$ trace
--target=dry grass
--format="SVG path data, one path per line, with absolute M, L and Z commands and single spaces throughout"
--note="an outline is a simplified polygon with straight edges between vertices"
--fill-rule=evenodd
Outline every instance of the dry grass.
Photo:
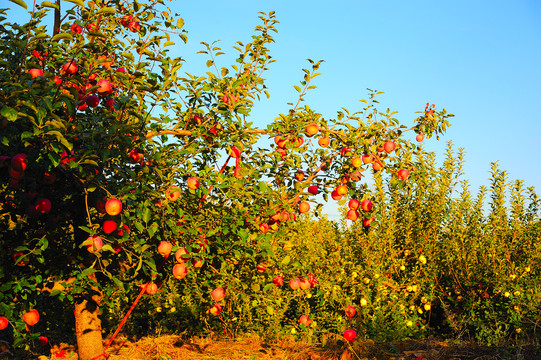
M 294 360 L 421 360 L 541 360 L 541 348 L 531 345 L 512 348 L 478 346 L 472 343 L 456 345 L 443 341 L 432 339 L 417 341 L 405 341 L 385 343 L 375 343 L 371 341 L 356 342 L 350 347 L 341 340 L 322 346 L 314 346 L 292 341 L 286 339 L 270 344 L 254 336 L 247 336 L 232 340 L 201 338 L 188 338 L 176 335 L 164 335 L 156 337 L 146 337 L 134 342 L 122 337 L 117 338 L 107 352 L 109 360 L 247 360 L 268 360 L 273 359 Z M 41 356 L 39 360 L 77 359 L 75 347 L 67 344 L 54 346 L 49 357 Z M 65 350 L 61 358 L 56 356 L 60 350 Z

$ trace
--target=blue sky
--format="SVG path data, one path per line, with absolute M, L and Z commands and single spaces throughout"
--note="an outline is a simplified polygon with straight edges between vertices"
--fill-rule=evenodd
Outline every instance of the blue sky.
M 499 161 L 500 169 L 508 171 L 510 179 L 521 179 L 541 193 L 541 118 L 538 108 L 541 103 L 541 4 L 538 0 L 492 1 L 431 1 L 365 0 L 333 2 L 296 0 L 248 1 L 189 1 L 179 0 L 168 5 L 183 17 L 188 35 L 188 45 L 179 42 L 173 54 L 182 56 L 188 61 L 183 70 L 193 73 L 204 73 L 207 57 L 195 53 L 204 48 L 199 43 L 220 40 L 219 44 L 231 57 L 218 58 L 218 66 L 228 66 L 237 53 L 231 48 L 237 40 L 248 42 L 255 26 L 259 24 L 258 11 L 275 11 L 279 24 L 271 52 L 276 61 L 265 75 L 271 98 L 260 102 L 253 113 L 253 122 L 263 126 L 288 109 L 287 102 L 296 101 L 296 92 L 293 88 L 302 78 L 302 68 L 308 68 L 307 58 L 325 61 L 319 70 L 323 74 L 313 82 L 318 87 L 306 96 L 306 103 L 327 117 L 333 117 L 342 106 L 354 111 L 362 108 L 358 100 L 367 97 L 366 87 L 386 92 L 379 98 L 381 107 L 399 111 L 398 117 L 403 123 L 411 124 L 417 110 L 422 110 L 427 102 L 436 104 L 438 109 L 444 107 L 455 116 L 447 133 L 437 143 L 435 138 L 426 141 L 426 149 L 437 153 L 438 159 L 442 160 L 447 141 L 453 141 L 455 148 L 463 147 L 466 152 L 464 178 L 468 179 L 474 192 L 482 185 L 488 185 L 490 162 Z M 3 8 L 7 0 L 0 0 Z

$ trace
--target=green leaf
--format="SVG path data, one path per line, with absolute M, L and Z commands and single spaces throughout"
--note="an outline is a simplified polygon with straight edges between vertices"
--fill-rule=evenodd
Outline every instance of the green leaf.
M 0 112 L 2 116 L 4 116 L 7 120 L 12 122 L 16 120 L 18 118 L 17 111 L 14 109 L 6 106 L 2 108 Z
M 290 263 L 291 259 L 289 255 L 285 256 L 281 263 L 282 265 L 286 265 Z
M 134 62 L 134 58 L 133 54 L 128 52 L 125 52 L 120 55 L 131 61 L 132 62 Z
M 24 8 L 25 9 L 27 9 L 27 6 L 25 2 L 21 0 L 10 0 L 11 2 L 16 4 Z
M 97 14 L 112 14 L 116 13 L 116 10 L 110 7 L 104 7 L 97 11 Z
M 57 9 L 58 11 L 59 7 L 57 4 L 49 2 L 50 1 L 45 1 L 41 3 L 42 8 L 43 7 L 46 7 L 56 9 Z
M 145 208 L 143 212 L 143 221 L 147 224 L 150 219 L 151 214 L 151 210 L 149 208 Z
M 60 33 L 53 36 L 54 37 L 50 40 L 54 41 L 58 42 L 58 41 L 63 39 L 66 40 L 71 41 L 73 40 L 73 36 L 71 34 L 67 33 Z
M 82 0 L 63 0 L 65 1 L 73 3 L 81 7 L 82 8 L 86 7 L 85 6 L 84 1 Z

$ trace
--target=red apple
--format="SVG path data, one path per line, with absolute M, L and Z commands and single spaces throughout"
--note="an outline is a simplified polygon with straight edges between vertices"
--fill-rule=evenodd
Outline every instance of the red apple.
M 0 316 L 0 331 L 5 329 L 5 327 L 6 329 L 9 323 L 8 319 L 2 316 Z
M 308 192 L 313 195 L 317 195 L 318 193 L 318 187 L 316 185 L 312 185 L 308 187 Z
M 359 207 L 360 206 L 360 202 L 356 199 L 351 199 L 348 203 L 348 207 L 352 210 L 357 210 Z
M 200 184 L 197 178 L 195 177 L 191 177 L 187 179 L 187 184 L 190 189 L 194 190 L 198 188 Z
M 87 97 L 86 96 L 85 102 L 89 107 L 94 108 L 98 106 L 100 101 L 99 97 L 96 95 L 91 95 Z
M 168 190 L 167 189 L 165 194 L 167 199 L 170 201 L 175 201 L 179 198 L 181 194 L 180 190 L 176 187 L 172 186 Z
M 215 316 L 219 315 L 222 311 L 222 309 L 221 305 L 217 304 L 216 304 L 209 309 L 210 314 L 211 314 Z
M 299 288 L 300 286 L 300 279 L 298 278 L 294 278 L 289 281 L 289 287 L 293 290 L 295 290 Z
M 35 207 L 36 211 L 42 214 L 48 213 L 51 209 L 52 205 L 50 200 L 45 198 L 40 198 L 36 200 Z
M 370 227 L 370 225 L 374 219 L 373 217 L 369 218 L 364 218 L 362 222 L 364 227 Z
M 111 220 L 105 220 L 102 225 L 102 230 L 103 230 L 105 234 L 110 234 L 116 230 L 117 230 L 117 224 L 115 221 Z
M 305 213 L 309 211 L 310 209 L 310 204 L 308 202 L 304 201 L 299 204 L 299 212 L 301 213 Z
M 93 236 L 95 237 L 90 237 L 86 240 L 90 242 L 86 247 L 89 252 L 92 253 L 100 251 L 103 245 L 103 242 L 101 238 L 99 237 Z
M 224 299 L 225 297 L 225 290 L 222 288 L 220 287 L 213 290 L 211 295 L 214 301 L 218 302 Z
M 157 293 L 158 289 L 157 283 L 151 282 L 147 285 L 146 289 L 146 293 L 149 295 L 153 295 Z
M 356 314 L 356 308 L 353 306 L 348 306 L 345 308 L 345 312 L 346 316 L 350 318 L 355 316 Z
M 308 125 L 306 129 L 306 133 L 308 137 L 312 137 L 313 135 L 317 134 L 319 130 L 319 126 L 315 123 L 312 123 Z
M 406 169 L 400 169 L 397 174 L 398 178 L 402 180 L 406 180 L 407 179 L 409 175 L 409 171 Z
M 360 205 L 362 210 L 367 211 L 367 212 L 372 210 L 373 205 L 371 201 L 369 199 L 366 199 L 362 200 Z
M 38 339 L 39 344 L 43 346 L 47 345 L 48 341 L 47 337 L 43 336 L 40 336 Z
M 10 177 L 13 179 L 18 180 L 22 180 L 24 177 L 24 172 L 19 172 L 12 168 L 10 168 L 9 173 Z
M 262 223 L 259 225 L 259 229 L 262 233 L 266 233 L 269 229 L 269 224 L 267 223 Z
M 357 211 L 355 210 L 350 209 L 347 213 L 347 217 L 349 220 L 356 221 L 358 219 L 359 215 Z
M 345 157 L 346 156 L 351 156 L 353 153 L 351 148 L 347 147 L 343 147 L 341 150 L 341 156 Z
M 418 142 L 422 142 L 424 139 L 424 134 L 417 134 L 416 139 Z
M 326 136 L 321 136 L 318 141 L 318 143 L 321 147 L 325 147 L 329 146 L 330 142 L 330 138 Z
M 389 153 L 395 150 L 396 146 L 396 144 L 392 141 L 390 140 L 386 142 L 385 143 L 383 147 L 385 151 L 385 152 Z
M 130 21 L 128 25 L 128 29 L 132 32 L 139 32 L 141 28 L 141 24 L 139 22 L 135 21 Z
M 74 74 L 78 71 L 78 67 L 75 61 L 71 61 L 67 63 L 66 63 L 62 66 L 62 70 L 67 73 L 70 74 Z
M 299 323 L 304 325 L 308 327 L 310 325 L 311 321 L 307 315 L 302 315 L 299 319 Z
M 183 279 L 187 274 L 187 269 L 186 265 L 182 263 L 178 263 L 173 266 L 173 271 L 172 269 L 173 275 L 176 279 Z
M 181 248 L 179 248 L 175 253 L 175 258 L 178 263 L 182 263 L 186 262 L 189 258 L 189 253 L 187 249 L 183 247 Z
M 354 157 L 351 162 L 353 167 L 357 168 L 361 166 L 362 166 L 363 162 L 361 158 L 357 157 Z
M 338 185 L 336 189 L 337 194 L 342 196 L 347 194 L 348 192 L 347 186 L 343 185 Z
M 374 159 L 373 155 L 369 154 L 365 154 L 363 155 L 362 156 L 362 162 L 365 164 L 371 163 L 375 160 Z
M 279 148 L 285 148 L 288 142 L 289 142 L 290 136 L 288 135 L 286 136 L 282 134 L 279 134 L 274 137 L 274 141 Z
M 105 79 L 102 79 L 97 82 L 98 89 L 96 90 L 99 94 L 103 95 L 107 95 L 111 93 L 113 90 L 112 85 L 110 81 Z
M 353 330 L 349 329 L 344 331 L 343 335 L 346 341 L 350 342 L 354 341 L 357 336 L 356 332 Z
M 378 171 L 382 169 L 383 167 L 383 165 L 379 160 L 375 160 L 372 164 L 372 168 L 376 171 Z
M 161 255 L 166 258 L 170 255 L 172 248 L 172 244 L 168 241 L 161 241 L 158 247 L 158 251 L 160 254 Z
M 18 172 L 23 172 L 26 170 L 27 166 L 27 155 L 23 153 L 21 153 L 12 157 L 10 162 L 12 169 L 13 169 Z
M 28 72 L 32 77 L 33 78 L 39 77 L 43 76 L 43 71 L 42 69 L 32 68 L 34 69 L 30 69 Z
M 80 25 L 74 23 L 74 24 L 71 25 L 70 30 L 74 33 L 81 34 L 83 29 Z
M 333 190 L 331 193 L 331 196 L 333 200 L 337 200 L 337 201 L 341 200 L 342 196 L 343 195 L 338 194 L 337 190 Z
M 108 199 L 105 205 L 105 209 L 106 213 L 112 216 L 119 215 L 122 210 L 122 205 L 121 201 L 115 198 Z
M 264 273 L 265 272 L 267 267 L 266 264 L 259 264 L 256 266 L 256 270 L 260 273 Z
M 39 322 L 39 314 L 37 310 L 33 309 L 24 314 L 23 316 L 23 320 L 28 326 L 32 326 Z
M 243 151 L 236 146 L 232 146 L 230 153 L 231 157 L 235 158 L 239 158 L 241 155 L 241 151 Z
M 192 265 L 196 268 L 201 268 L 203 265 L 203 260 L 199 259 L 192 259 Z
M 295 175 L 295 178 L 299 181 L 303 181 L 305 177 L 305 175 L 304 171 L 300 170 L 298 170 Z
M 283 284 L 284 280 L 282 276 L 276 276 L 273 278 L 273 282 L 276 287 L 281 287 Z
M 310 288 L 311 288 L 311 284 L 309 280 L 305 278 L 300 280 L 300 287 L 302 290 L 306 290 Z

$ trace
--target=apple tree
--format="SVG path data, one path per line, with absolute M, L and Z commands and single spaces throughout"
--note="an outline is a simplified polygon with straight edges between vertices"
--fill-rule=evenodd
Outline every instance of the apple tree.
M 39 335 L 40 321 L 46 321 L 51 310 L 43 306 L 45 299 L 52 296 L 73 307 L 80 359 L 93 359 L 103 354 L 101 323 L 98 316 L 100 306 L 106 306 L 112 295 L 140 287 L 151 294 L 166 277 L 184 278 L 204 271 L 216 276 L 234 266 L 247 266 L 260 271 L 273 256 L 270 244 L 299 212 L 322 213 L 315 194 L 338 199 L 358 199 L 360 206 L 347 213 L 350 220 L 367 217 L 374 205 L 364 195 L 363 171 L 382 171 L 391 174 L 399 185 L 413 172 L 411 157 L 421 149 L 406 136 L 412 132 L 429 137 L 444 132 L 449 114 L 428 106 L 410 126 L 400 124 L 392 110 L 377 111 L 374 90 L 360 111 L 339 110 L 335 119 L 326 118 L 303 102 L 307 91 L 313 89 L 321 62 L 311 61 L 296 89 L 299 93 L 286 114 L 279 114 L 263 129 L 250 122 L 251 110 L 261 96 L 267 96 L 263 75 L 274 60 L 268 51 L 278 22 L 273 13 L 262 13 L 251 42 L 235 45 L 238 56 L 235 64 L 224 68 L 219 65 L 221 50 L 213 44 L 202 44 L 209 71 L 203 75 L 182 74 L 183 59 L 169 56 L 170 50 L 187 39 L 183 20 L 161 0 L 123 2 L 119 0 L 66 0 L 53 3 L 45 0 L 29 9 L 26 24 L 9 23 L 7 10 L 0 10 L 0 215 L 4 225 L 0 230 L 1 259 L 0 266 L 0 316 L 8 320 L 16 348 L 24 348 Z M 28 8 L 24 0 L 12 0 L 16 5 Z

